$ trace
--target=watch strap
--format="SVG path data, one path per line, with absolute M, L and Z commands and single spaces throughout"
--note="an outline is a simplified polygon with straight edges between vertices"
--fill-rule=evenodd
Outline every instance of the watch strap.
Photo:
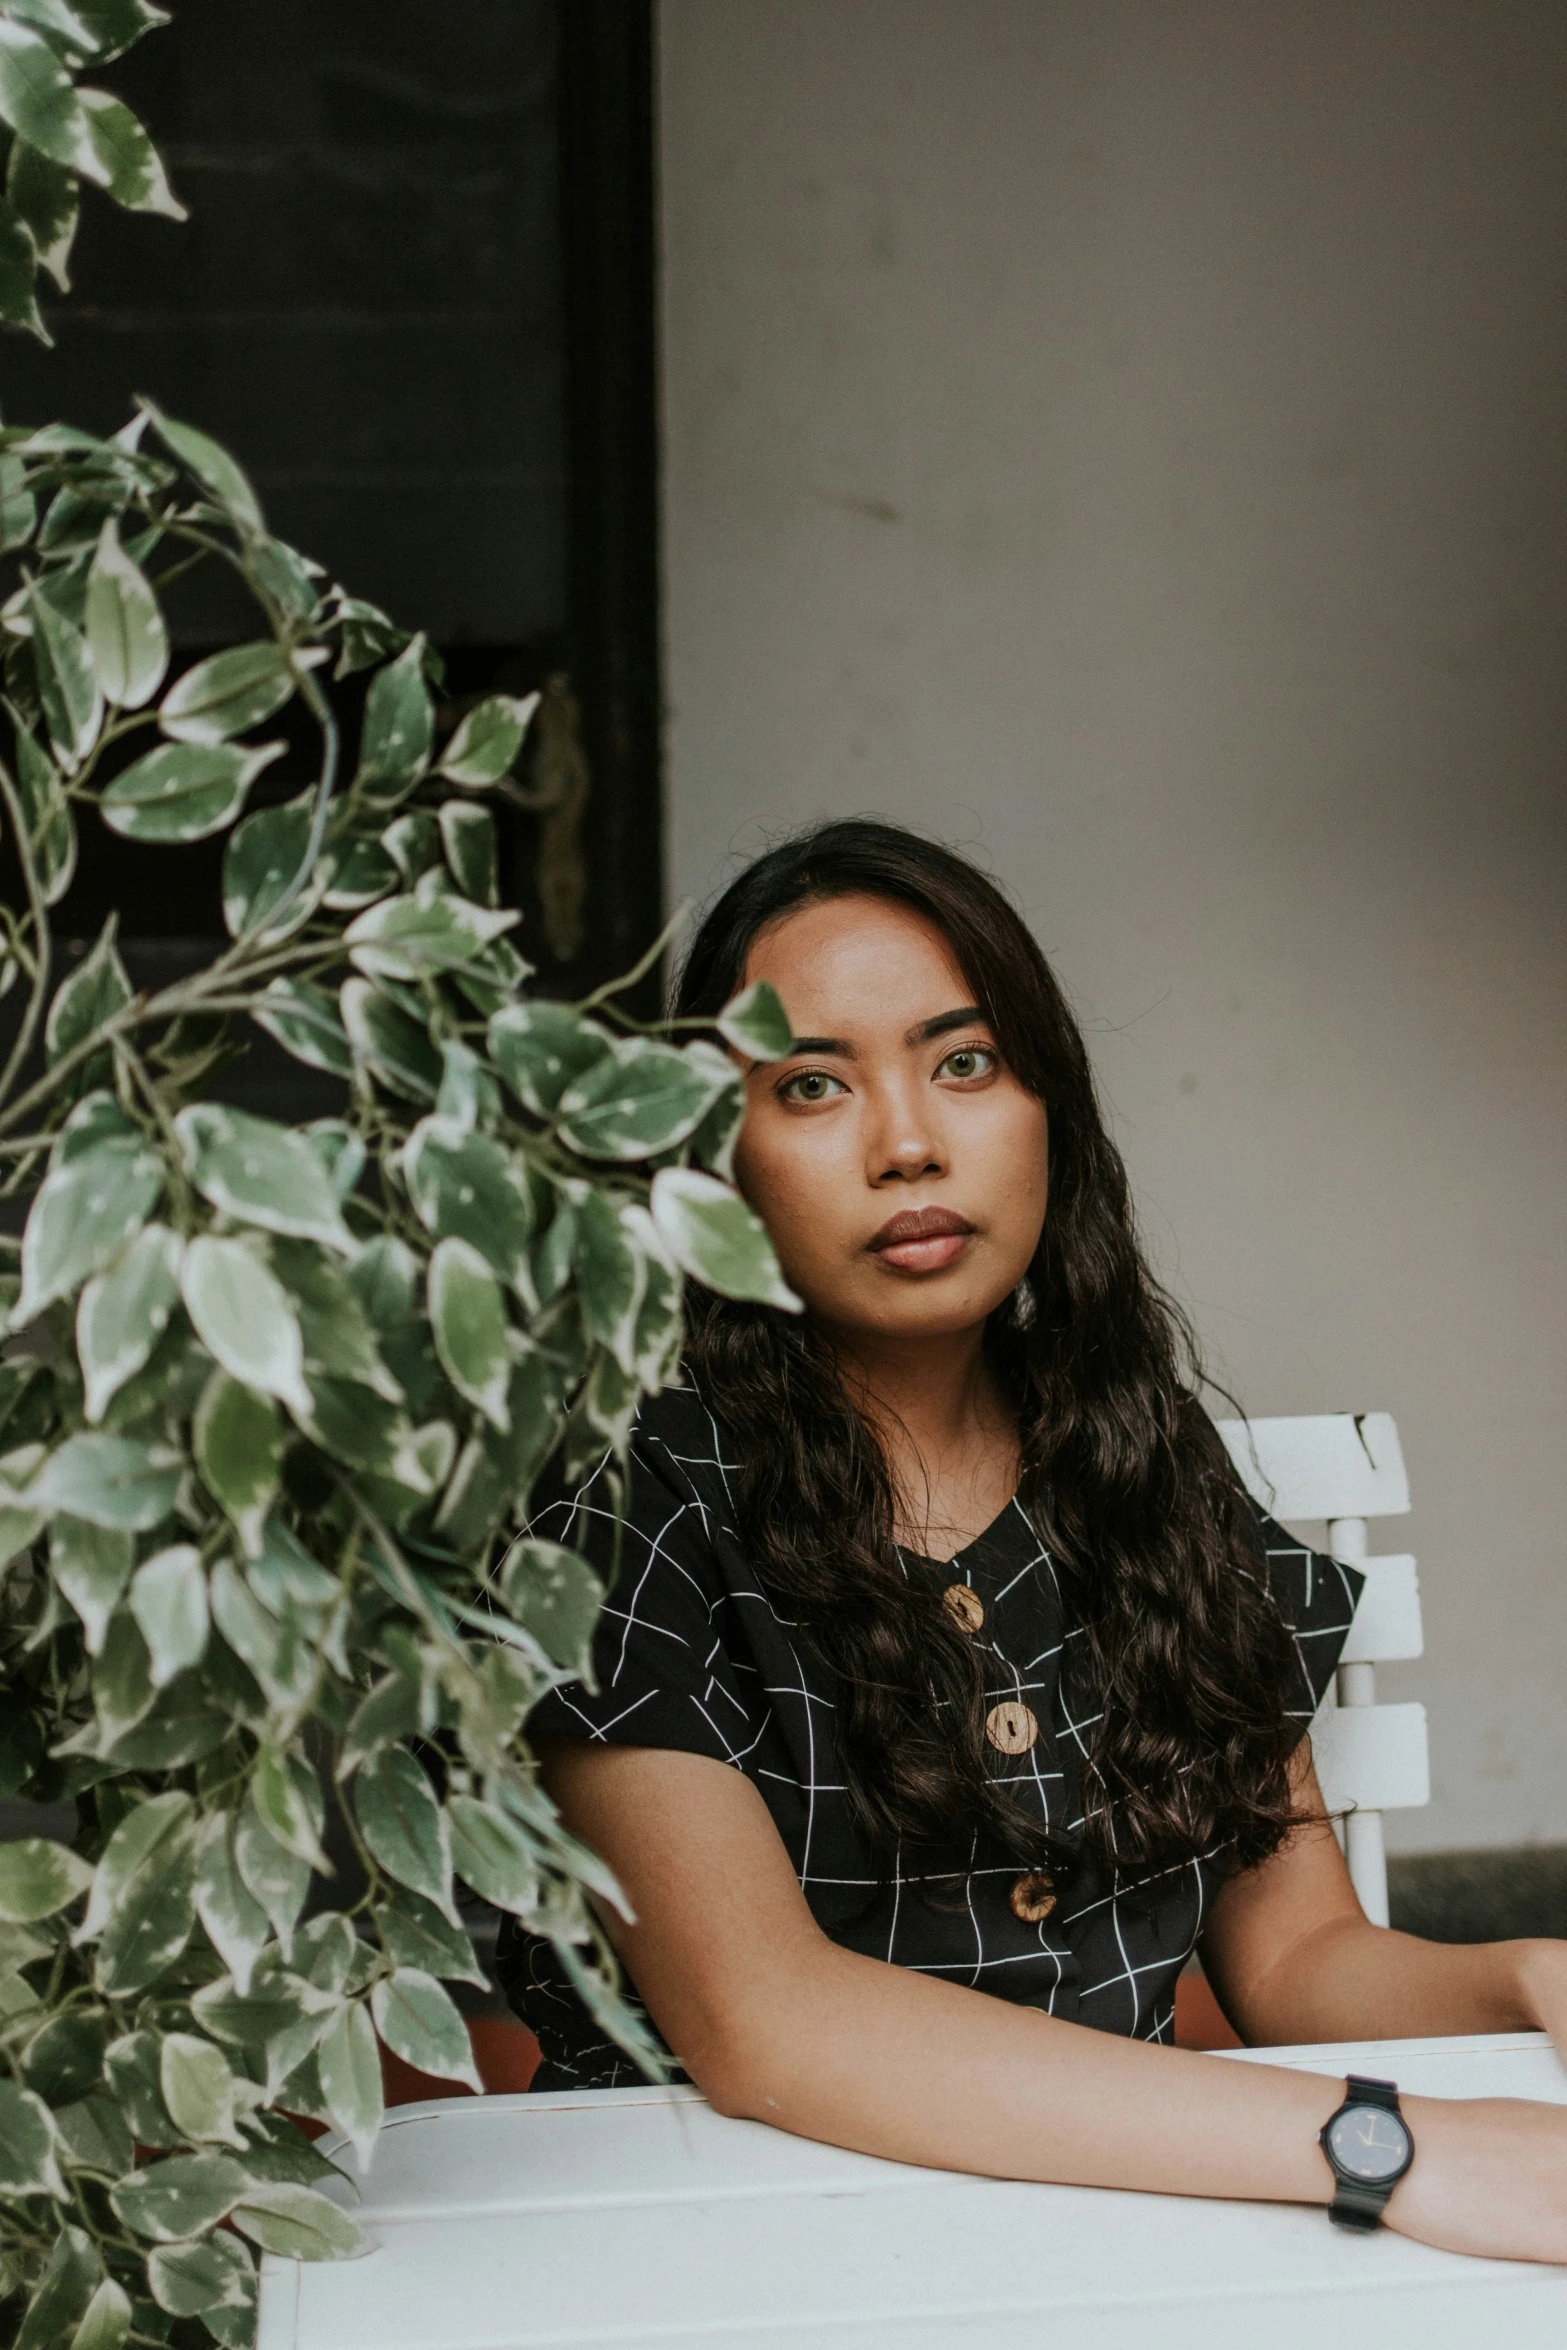
M 1395 2114 L 1408 2135 L 1395 2083 L 1373 2077 L 1346 2075 L 1346 2096 L 1322 2132 L 1321 2141 L 1335 2176 L 1335 2193 L 1329 2208 L 1330 2220 L 1341 2226 L 1367 2233 L 1381 2226 L 1392 2192 L 1409 2167 L 1408 2162 L 1395 2176 L 1383 2181 L 1356 2180 L 1345 2176 L 1332 2156 L 1328 2136 L 1332 2121 L 1348 2108 L 1372 2105 Z
M 1397 2085 L 1389 2081 L 1369 2077 L 1346 2075 L 1346 2104 L 1375 2105 L 1402 2117 Z

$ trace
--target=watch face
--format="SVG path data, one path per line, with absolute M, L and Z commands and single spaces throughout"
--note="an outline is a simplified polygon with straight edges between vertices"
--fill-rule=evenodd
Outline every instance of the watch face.
M 1401 2171 L 1411 2150 L 1410 2134 L 1398 2116 L 1378 2106 L 1356 2106 L 1340 2112 L 1329 2125 L 1328 2146 L 1340 2170 L 1355 2179 L 1371 2183 L 1385 2181 Z

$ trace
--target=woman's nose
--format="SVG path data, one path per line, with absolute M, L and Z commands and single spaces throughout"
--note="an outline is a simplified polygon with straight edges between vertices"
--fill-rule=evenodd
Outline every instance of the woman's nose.
M 912 1180 L 945 1171 L 945 1154 L 935 1120 L 931 1118 L 926 1087 L 895 1085 L 880 1092 L 870 1139 L 868 1173 L 872 1183 Z

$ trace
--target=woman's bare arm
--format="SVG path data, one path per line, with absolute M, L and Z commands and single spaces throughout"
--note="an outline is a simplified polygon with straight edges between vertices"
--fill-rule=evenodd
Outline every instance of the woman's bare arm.
M 1202 1942 L 1204 1967 L 1227 2014 L 1248 2044 L 1268 2046 L 1350 2040 L 1492 2033 L 1544 2028 L 1567 2050 L 1567 1943 L 1523 1940 L 1476 1945 L 1442 1945 L 1372 1926 L 1359 1907 L 1338 1843 L 1326 1821 L 1307 1742 L 1302 1741 L 1295 1773 L 1297 1806 L 1306 1821 L 1276 1858 L 1225 1883 Z
M 637 1923 L 610 1922 L 635 1983 L 665 2039 L 715 2107 L 811 2138 L 913 2163 L 1009 2177 L 1260 2200 L 1328 2202 L 1333 2184 L 1316 2135 L 1342 2097 L 1342 2079 L 1218 2060 L 1118 2038 L 838 1948 L 816 1927 L 765 1804 L 741 1774 L 706 1758 L 659 1750 L 560 1744 L 546 1755 L 546 1779 L 571 1828 L 603 1854 L 627 1891 Z M 1512 2102 L 1462 2107 L 1414 2098 L 1405 2102 L 1419 2157 L 1389 2205 L 1390 2224 L 1455 2249 L 1567 2260 L 1567 2114 Z

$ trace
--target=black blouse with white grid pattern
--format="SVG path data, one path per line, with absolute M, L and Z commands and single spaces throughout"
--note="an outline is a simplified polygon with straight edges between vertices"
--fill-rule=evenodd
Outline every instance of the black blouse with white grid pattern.
M 633 1440 L 619 1567 L 592 1646 L 596 1695 L 575 1682 L 550 1694 L 531 1715 L 530 1735 L 688 1750 L 745 1772 L 765 1799 L 818 1924 L 838 1944 L 1117 2034 L 1169 2042 L 1176 1983 L 1228 1868 L 1222 1849 L 1156 1875 L 1115 1872 L 1086 1857 L 1061 1887 L 1003 1860 L 973 1866 L 957 1857 L 936 1885 L 928 1872 L 878 1869 L 850 1816 L 833 1741 L 834 1675 L 761 1585 L 733 1529 L 731 1439 L 696 1394 L 681 1387 L 645 1404 Z M 938 1574 L 983 1654 L 987 1729 L 997 1772 L 1024 1804 L 1069 1834 L 1081 1827 L 1081 1773 L 1096 1714 L 1071 1707 L 1060 1667 L 1074 1637 L 1049 1555 L 1017 1502 L 945 1566 L 908 1559 L 910 1571 Z M 642 2077 L 579 2003 L 549 1946 L 506 1921 L 497 1960 L 502 1985 L 544 2050 L 535 2089 L 609 2087 Z M 1363 1578 L 1296 1542 L 1259 1512 L 1271 1594 L 1294 1634 L 1300 1681 L 1292 1712 L 1304 1728 L 1330 1683 Z M 534 1533 L 573 1543 L 607 1570 L 614 1553 L 614 1518 L 602 1473 L 535 1521 Z

